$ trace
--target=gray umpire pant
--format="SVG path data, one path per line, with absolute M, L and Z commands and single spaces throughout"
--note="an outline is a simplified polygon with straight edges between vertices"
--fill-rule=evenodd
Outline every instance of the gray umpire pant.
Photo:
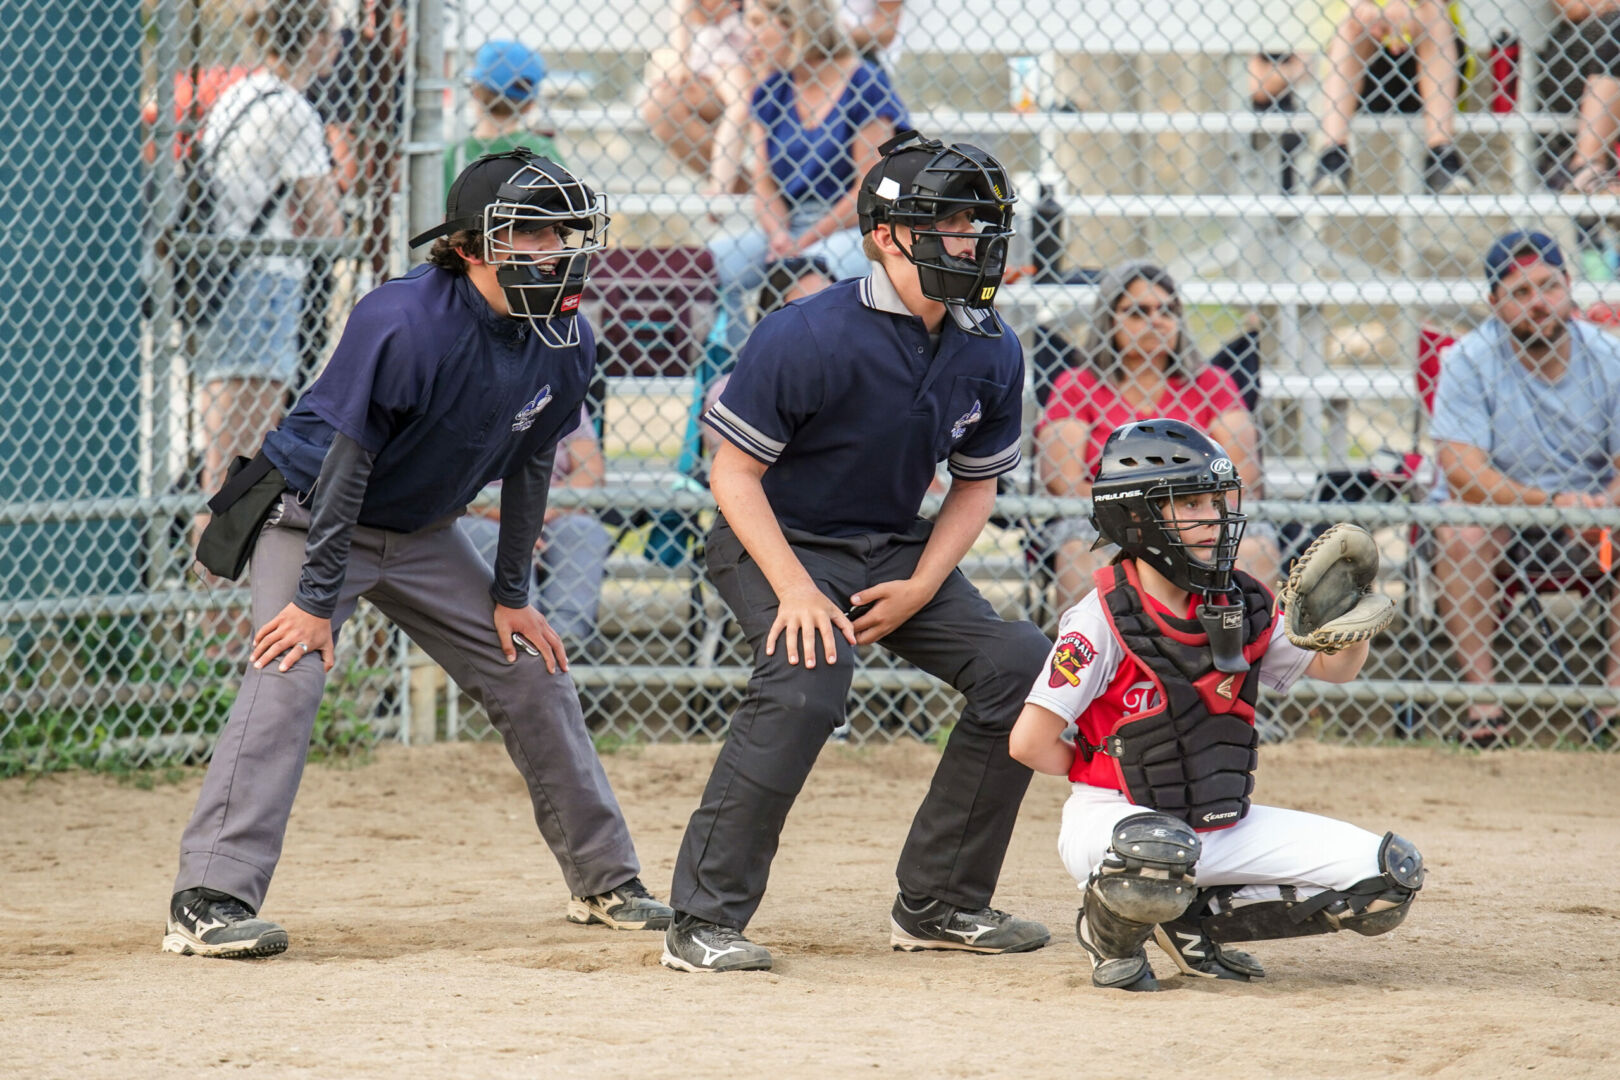
M 690 821 L 678 855 L 670 901 L 678 911 L 739 930 L 747 926 L 762 899 L 784 821 L 830 732 L 843 722 L 854 666 L 851 648 L 840 638 L 838 663 L 827 665 L 822 653 L 815 668 L 789 664 L 781 641 L 769 657 L 763 648 L 779 604 L 765 576 L 722 520 L 707 539 L 708 576 L 735 615 L 754 652 L 755 668 L 699 805 Z M 959 571 L 953 571 L 930 602 L 879 644 L 961 692 L 967 699 L 901 853 L 896 875 L 902 891 L 973 911 L 988 906 L 1031 772 L 1008 755 L 1008 736 L 1052 644 L 1034 623 L 1004 621 Z M 910 532 L 835 539 L 784 529 L 787 539 L 811 578 L 834 602 L 847 606 L 851 594 L 878 582 L 911 576 L 933 526 L 921 520 Z
M 516 664 L 507 664 L 493 628 L 492 574 L 451 516 L 409 535 L 356 526 L 344 585 L 332 619 L 334 635 L 362 595 L 399 626 L 486 709 L 528 787 L 539 829 L 556 857 L 572 895 L 585 896 L 608 892 L 640 872 L 629 833 L 585 725 L 574 683 L 566 673 L 548 674 L 543 661 L 519 650 Z M 282 673 L 278 661 L 247 672 L 216 747 L 194 812 L 183 834 L 175 891 L 201 886 L 226 892 L 259 909 L 277 863 L 326 678 L 319 656 L 308 655 Z M 251 560 L 252 623 L 257 629 L 292 601 L 303 566 L 310 512 L 289 495 L 282 499 L 280 520 L 264 529 Z

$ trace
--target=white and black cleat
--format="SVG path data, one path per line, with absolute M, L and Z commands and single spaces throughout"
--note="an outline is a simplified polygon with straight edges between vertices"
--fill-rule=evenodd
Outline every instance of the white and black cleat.
M 891 947 L 898 951 L 950 950 L 986 954 L 1018 953 L 1037 950 L 1050 942 L 1050 933 L 1043 925 L 991 908 L 972 911 L 958 909 L 943 901 L 930 901 L 917 908 L 911 907 L 903 894 L 897 896 L 891 912 Z
M 287 932 L 277 924 L 257 917 L 256 911 L 239 899 L 216 890 L 195 887 L 175 894 L 171 901 L 171 911 L 162 945 L 162 952 L 230 959 L 248 959 L 274 956 L 286 951 L 289 943 Z
M 600 924 L 616 930 L 632 931 L 647 930 L 665 930 L 671 925 L 672 909 L 654 898 L 637 876 L 606 893 L 588 897 L 572 896 L 569 901 L 566 914 L 568 921 L 581 925 Z
M 679 916 L 665 933 L 664 947 L 660 961 L 663 966 L 676 970 L 694 973 L 706 973 L 736 971 L 767 971 L 772 967 L 772 957 L 769 950 L 748 940 L 740 930 L 705 921 L 692 916 Z
M 1192 977 L 1238 981 L 1247 981 L 1264 977 L 1264 968 L 1249 954 L 1239 950 L 1226 948 L 1212 941 L 1192 919 L 1159 924 L 1154 930 L 1154 941 L 1176 965 L 1182 974 Z

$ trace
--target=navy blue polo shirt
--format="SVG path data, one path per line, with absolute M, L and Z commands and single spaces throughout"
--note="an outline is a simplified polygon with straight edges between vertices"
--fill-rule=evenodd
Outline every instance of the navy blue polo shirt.
M 882 268 L 874 265 L 872 277 L 847 280 L 771 313 L 754 329 L 720 398 L 703 416 L 729 442 L 768 466 L 761 483 L 782 526 L 834 538 L 905 530 L 913 524 L 940 461 L 948 459 L 951 475 L 968 480 L 989 479 L 1015 468 L 1020 459 L 1024 370 L 1021 344 L 1009 330 L 992 339 L 966 334 L 947 316 L 935 351 L 923 321 L 903 308 Z
M 496 314 L 466 277 L 425 265 L 370 292 L 356 304 L 328 366 L 277 429 L 265 437 L 264 452 L 297 492 L 311 491 L 336 430 L 376 456 L 357 520 L 363 526 L 410 533 L 465 507 L 486 483 L 512 474 L 575 428 L 594 367 L 594 335 L 581 315 L 579 345 L 563 349 L 548 348 L 524 321 Z

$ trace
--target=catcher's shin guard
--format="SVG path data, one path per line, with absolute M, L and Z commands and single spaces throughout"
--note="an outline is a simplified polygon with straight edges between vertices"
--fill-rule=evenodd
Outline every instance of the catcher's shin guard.
M 1077 924 L 1077 937 L 1092 961 L 1095 986 L 1136 990 L 1158 989 L 1143 947 L 1158 923 L 1175 920 L 1197 896 L 1192 874 L 1202 846 L 1196 834 L 1185 822 L 1162 813 L 1146 812 L 1129 816 L 1115 825 L 1110 850 L 1088 882 Z
M 1317 935 L 1347 930 L 1371 937 L 1393 930 L 1403 922 L 1425 876 L 1421 855 L 1409 841 L 1391 832 L 1386 834 L 1378 852 L 1383 873 L 1363 880 L 1343 890 L 1329 890 L 1301 901 L 1277 900 L 1236 905 L 1221 903 L 1222 910 L 1200 920 L 1200 927 L 1213 943 L 1240 942 Z

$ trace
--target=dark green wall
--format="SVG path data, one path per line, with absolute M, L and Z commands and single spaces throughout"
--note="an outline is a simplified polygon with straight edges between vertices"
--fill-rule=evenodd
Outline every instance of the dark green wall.
M 140 4 L 118 0 L 48 3 L 41 0 L 0 0 L 0 265 L 0 503 L 137 494 L 139 161 Z M 13 600 L 129 588 L 139 579 L 142 553 L 137 522 L 102 520 L 0 527 L 0 597 Z

